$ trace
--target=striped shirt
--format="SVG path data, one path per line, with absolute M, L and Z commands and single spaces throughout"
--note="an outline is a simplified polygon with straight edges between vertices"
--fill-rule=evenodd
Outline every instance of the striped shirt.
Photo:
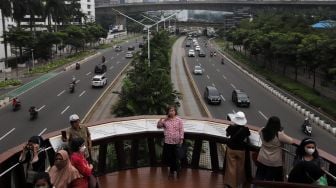
M 182 119 L 178 117 L 176 117 L 174 118 L 166 119 L 163 124 L 164 124 L 164 140 L 166 144 L 179 144 L 182 138 L 183 140 L 184 136 L 184 132 Z

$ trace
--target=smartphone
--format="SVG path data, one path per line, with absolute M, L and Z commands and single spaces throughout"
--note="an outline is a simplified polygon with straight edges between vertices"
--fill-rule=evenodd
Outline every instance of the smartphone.
M 61 131 L 62 139 L 64 141 L 68 140 L 67 139 L 66 131 Z

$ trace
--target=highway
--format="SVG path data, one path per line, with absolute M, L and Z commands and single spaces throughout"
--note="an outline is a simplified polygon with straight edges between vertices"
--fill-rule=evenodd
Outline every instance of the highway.
M 206 53 L 206 57 L 198 57 L 198 51 L 195 57 L 188 57 L 187 55 L 190 48 L 185 46 L 185 42 L 182 47 L 185 47 L 185 51 L 187 62 L 191 72 L 193 70 L 195 65 L 201 65 L 205 71 L 202 75 L 192 75 L 195 81 L 199 91 L 203 95 L 206 86 L 211 85 L 216 87 L 222 96 L 222 103 L 219 105 L 210 105 L 205 101 L 210 112 L 214 118 L 221 119 L 226 119 L 227 114 L 232 112 L 243 111 L 247 118 L 248 124 L 260 127 L 265 126 L 268 118 L 272 116 L 277 116 L 281 119 L 281 123 L 284 128 L 285 133 L 300 140 L 307 137 L 301 130 L 301 125 L 304 121 L 304 117 L 288 105 L 283 102 L 278 98 L 269 92 L 249 77 L 239 70 L 229 62 L 230 60 L 225 58 L 225 65 L 221 64 L 222 55 L 217 52 L 217 57 L 210 57 L 210 52 L 211 46 L 205 47 L 206 38 L 200 38 L 198 41 L 201 48 Z M 336 150 L 332 147 L 331 143 L 335 143 L 336 138 L 325 130 L 317 126 L 313 126 L 312 136 L 317 142 L 318 147 L 336 156 Z M 251 104 L 249 108 L 245 108 L 237 107 L 231 100 L 231 94 L 234 89 L 242 89 L 248 94 Z M 193 43 L 191 48 L 194 48 Z
M 129 45 L 132 44 L 138 49 L 138 45 L 134 41 L 130 41 L 121 45 L 123 50 L 122 52 L 115 52 L 114 49 L 104 50 L 98 55 L 82 64 L 79 70 L 71 69 L 67 71 L 55 72 L 56 76 L 33 88 L 18 97 L 22 103 L 22 107 L 19 111 L 13 112 L 11 104 L 0 110 L 0 118 L 1 122 L 0 131 L 0 153 L 7 150 L 28 140 L 30 136 L 43 134 L 65 128 L 70 126 L 68 119 L 70 115 L 74 113 L 78 114 L 80 118 L 83 118 L 87 112 L 97 99 L 121 70 L 124 68 L 131 59 L 125 59 L 125 54 Z M 94 69 L 95 65 L 101 62 L 102 55 L 106 56 L 107 73 L 106 71 L 107 85 L 103 88 L 91 88 L 91 79 L 94 75 Z M 30 106 L 36 106 L 39 111 L 38 119 L 31 121 L 29 119 L 29 114 L 28 110 Z M 74 94 L 69 92 L 69 86 L 73 75 L 77 81 Z

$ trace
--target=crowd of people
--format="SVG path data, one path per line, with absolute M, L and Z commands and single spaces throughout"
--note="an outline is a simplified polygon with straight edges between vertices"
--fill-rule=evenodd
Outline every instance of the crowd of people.
M 44 147 L 44 141 L 41 136 L 34 136 L 29 139 L 27 144 L 24 147 L 19 159 L 19 162 L 25 166 L 26 186 L 24 187 L 33 188 L 49 188 L 53 187 L 58 188 L 92 188 L 96 187 L 96 179 L 93 175 L 93 165 L 89 163 L 91 154 L 91 137 L 88 128 L 80 124 L 80 120 L 78 115 L 74 114 L 69 117 L 69 121 L 71 125 L 63 136 L 64 147 L 56 153 L 53 166 L 46 172 L 46 152 Z
M 69 117 L 71 126 L 62 137 L 65 144 L 62 150 L 56 152 L 54 164 L 46 173 L 45 159 L 46 161 L 46 153 L 43 149 L 43 139 L 39 136 L 34 136 L 29 139 L 27 145 L 25 145 L 19 159 L 19 161 L 26 166 L 26 177 L 27 187 L 44 188 L 52 187 L 59 188 L 87 188 L 95 187 L 96 183 L 93 174 L 93 166 L 89 163 L 92 144 L 90 133 L 87 127 L 80 124 L 78 115 L 74 114 Z M 224 173 L 224 182 L 226 186 L 231 188 L 240 187 L 249 187 L 249 183 L 252 178 L 250 147 L 249 137 L 251 134 L 249 129 L 245 126 L 247 122 L 243 112 L 238 112 L 229 120 L 233 123 L 227 128 L 226 133 L 229 139 L 226 146 L 223 169 Z M 279 118 L 275 116 L 271 116 L 264 127 L 259 132 L 261 142 L 261 146 L 255 161 L 257 168 L 254 179 L 265 181 L 284 181 L 283 153 L 284 151 L 283 144 L 294 144 L 294 139 L 285 134 Z M 322 166 L 322 161 L 319 155 L 316 142 L 311 138 L 304 138 L 296 150 L 293 166 L 287 178 L 288 182 L 323 185 L 327 185 L 325 172 Z M 163 162 L 169 166 L 168 178 L 180 177 L 180 170 L 181 170 L 179 149 L 182 145 L 184 140 L 184 131 L 183 122 L 181 118 L 177 116 L 177 109 L 173 106 L 167 107 L 166 118 L 161 118 L 157 123 L 157 128 L 164 130 Z
M 249 140 L 250 130 L 244 126 L 246 122 L 245 116 L 243 112 L 238 112 L 235 117 L 230 120 L 235 124 L 229 126 L 227 130 L 227 135 L 229 138 L 226 149 L 224 168 L 224 182 L 226 186 L 231 188 L 238 187 L 249 187 L 248 183 L 251 177 L 250 151 Z M 266 126 L 260 129 L 259 133 L 262 143 L 255 162 L 257 168 L 254 180 L 255 179 L 265 181 L 284 181 L 284 173 L 283 160 L 284 144 L 294 144 L 294 139 L 285 134 L 279 118 L 275 116 L 273 116 L 268 119 Z M 304 138 L 296 150 L 293 166 L 288 176 L 288 182 L 295 183 L 301 183 L 321 185 L 327 185 L 326 175 L 321 163 L 321 159 L 319 155 L 315 141 L 311 138 Z

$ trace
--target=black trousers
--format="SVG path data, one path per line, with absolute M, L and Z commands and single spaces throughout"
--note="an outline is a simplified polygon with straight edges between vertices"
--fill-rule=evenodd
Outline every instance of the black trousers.
M 170 171 L 171 173 L 178 170 L 178 162 L 177 158 L 176 151 L 177 144 L 170 144 L 164 143 L 163 152 L 163 163 L 168 165 L 170 167 Z

